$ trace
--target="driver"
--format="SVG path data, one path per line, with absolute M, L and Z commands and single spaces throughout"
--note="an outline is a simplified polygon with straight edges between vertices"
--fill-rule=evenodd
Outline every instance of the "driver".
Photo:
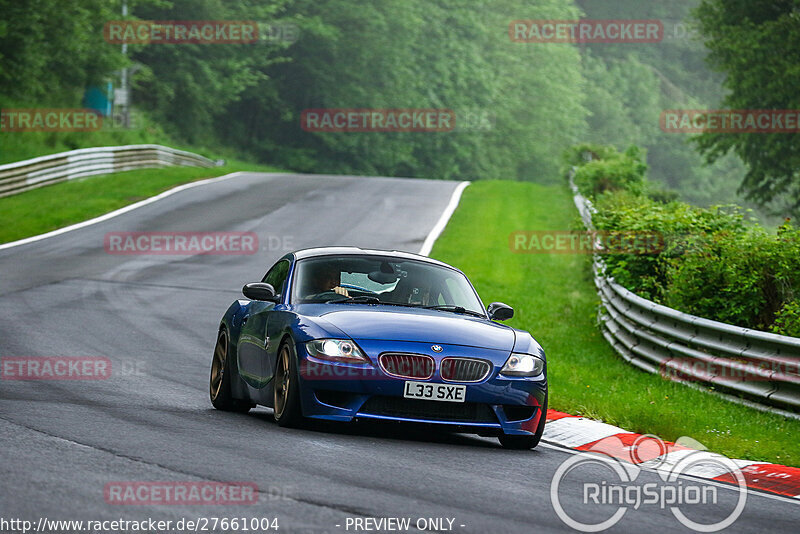
M 309 296 L 332 291 L 340 295 L 348 297 L 350 296 L 346 288 L 340 286 L 341 275 L 340 271 L 336 266 L 329 263 L 322 263 L 316 267 L 310 281 L 309 290 Z

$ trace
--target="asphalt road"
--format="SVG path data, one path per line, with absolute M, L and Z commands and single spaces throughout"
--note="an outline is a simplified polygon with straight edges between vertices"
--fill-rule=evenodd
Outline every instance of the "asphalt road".
M 403 426 L 324 425 L 307 431 L 277 428 L 268 409 L 260 408 L 245 416 L 216 412 L 208 400 L 208 375 L 218 319 L 245 282 L 256 281 L 285 250 L 322 245 L 351 245 L 417 252 L 448 203 L 456 182 L 278 174 L 248 174 L 186 190 L 101 223 L 0 252 L 0 356 L 103 356 L 112 360 L 112 377 L 94 381 L 0 381 L 0 532 L 20 532 L 1 520 L 77 520 L 152 519 L 176 521 L 206 517 L 278 518 L 279 532 L 354 532 L 355 519 L 400 517 L 411 519 L 411 527 L 443 532 L 561 532 L 570 530 L 554 512 L 549 491 L 554 472 L 572 453 L 545 444 L 529 452 L 505 451 L 492 439 Z M 257 233 L 262 248 L 257 255 L 125 256 L 105 253 L 103 235 L 116 231 L 244 231 Z M 258 504 L 200 506 L 107 504 L 103 487 L 116 481 L 237 481 L 257 484 Z M 751 493 L 743 513 L 728 532 L 794 532 L 800 519 L 800 507 L 785 500 Z M 630 509 L 610 532 L 689 532 L 668 509 L 643 504 L 638 510 Z M 612 515 L 615 506 L 584 505 L 584 482 L 602 479 L 603 467 L 585 470 L 565 481 L 560 494 L 563 507 L 580 520 Z M 717 504 L 698 507 L 686 514 L 710 522 L 731 512 L 738 493 L 720 486 Z M 637 481 L 659 483 L 657 474 L 644 471 Z M 427 518 L 449 518 L 441 524 L 416 522 Z

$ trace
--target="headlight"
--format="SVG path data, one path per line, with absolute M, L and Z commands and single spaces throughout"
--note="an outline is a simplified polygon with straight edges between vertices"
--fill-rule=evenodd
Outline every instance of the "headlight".
M 514 376 L 531 377 L 540 375 L 544 371 L 545 362 L 541 359 L 533 355 L 517 353 L 512 353 L 505 364 L 500 373 L 509 376 Z
M 332 361 L 351 363 L 369 363 L 369 359 L 361 352 L 354 342 L 348 340 L 324 339 L 311 341 L 306 344 L 308 353 L 315 358 Z

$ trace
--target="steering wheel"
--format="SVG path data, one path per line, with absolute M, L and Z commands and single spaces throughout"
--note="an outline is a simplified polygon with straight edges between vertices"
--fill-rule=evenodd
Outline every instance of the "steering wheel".
M 369 295 L 378 295 L 378 293 L 374 291 L 355 285 L 351 284 L 346 284 L 344 283 L 339 286 L 345 289 L 357 291 L 364 294 Z
M 322 292 L 314 294 L 308 295 L 303 300 L 308 300 L 325 302 L 332 299 L 336 297 L 345 297 L 339 294 L 332 290 L 327 290 Z

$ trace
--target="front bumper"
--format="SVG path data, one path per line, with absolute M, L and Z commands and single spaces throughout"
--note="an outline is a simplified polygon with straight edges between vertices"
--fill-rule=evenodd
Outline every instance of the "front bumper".
M 430 343 L 357 340 L 357 344 L 371 360 L 373 364 L 349 364 L 323 361 L 310 356 L 302 343 L 297 344 L 302 411 L 306 417 L 339 421 L 351 421 L 355 419 L 373 419 L 445 425 L 479 433 L 518 435 L 529 435 L 535 432 L 541 417 L 547 390 L 546 373 L 534 378 L 505 377 L 498 374 L 508 356 L 507 352 L 444 344 L 441 353 L 432 352 Z M 429 400 L 405 399 L 402 394 L 406 380 L 454 385 L 461 383 L 444 381 L 439 374 L 441 358 L 457 356 L 493 361 L 492 370 L 484 380 L 474 383 L 466 383 L 465 403 L 444 402 Z M 392 377 L 384 372 L 377 363 L 379 355 L 384 352 L 404 352 L 431 356 L 436 361 L 436 370 L 430 379 Z

